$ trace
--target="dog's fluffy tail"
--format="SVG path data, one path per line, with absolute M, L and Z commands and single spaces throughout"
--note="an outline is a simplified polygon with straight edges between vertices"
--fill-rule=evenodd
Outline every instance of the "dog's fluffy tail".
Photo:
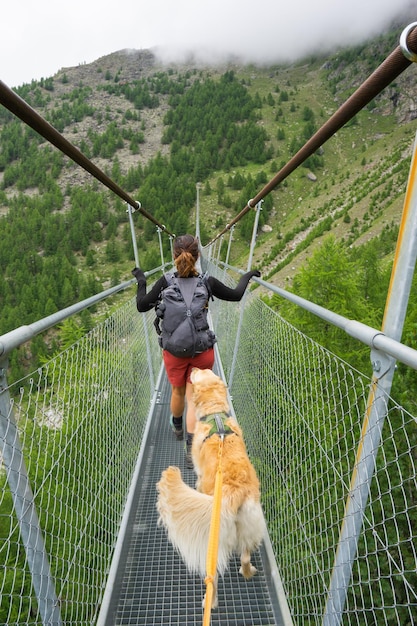
M 159 514 L 158 523 L 166 528 L 170 540 L 180 553 L 189 570 L 204 577 L 206 570 L 207 551 L 213 504 L 213 497 L 199 492 L 190 487 L 183 482 L 179 468 L 170 466 L 162 474 L 161 479 L 157 485 L 158 493 L 157 507 Z M 236 542 L 236 529 L 234 516 L 222 506 L 217 569 L 220 575 L 224 573 Z

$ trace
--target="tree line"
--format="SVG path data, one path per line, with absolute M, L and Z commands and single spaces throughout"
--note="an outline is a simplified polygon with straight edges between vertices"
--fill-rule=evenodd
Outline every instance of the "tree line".
M 102 286 L 97 278 L 97 263 L 103 262 L 114 267 L 132 257 L 125 207 L 121 201 L 98 189 L 98 184 L 77 185 L 74 165 L 36 133 L 2 110 L 0 170 L 3 174 L 0 190 L 0 203 L 9 209 L 0 220 L 0 263 L 3 270 L 0 274 L 0 335 L 17 326 L 32 322 L 101 290 Z M 141 205 L 151 207 L 152 214 L 174 232 L 186 232 L 190 226 L 190 210 L 194 207 L 196 183 L 207 179 L 216 169 L 244 165 L 251 161 L 264 162 L 269 158 L 268 138 L 264 130 L 256 126 L 256 104 L 232 72 L 228 72 L 217 81 L 191 81 L 189 73 L 176 78 L 167 72 L 130 84 L 106 84 L 102 88 L 120 94 L 134 104 L 135 110 L 154 106 L 162 93 L 168 94 L 170 107 L 165 119 L 164 141 L 170 144 L 169 156 L 158 154 L 145 165 L 138 163 L 124 172 L 116 153 L 127 144 L 134 155 L 144 138 L 142 130 L 133 131 L 128 122 L 135 114 L 125 115 L 121 125 L 110 120 L 102 133 L 89 130 L 80 147 L 89 158 L 99 156 L 113 161 L 109 173 L 120 186 L 132 194 L 140 191 Z M 91 87 L 77 87 L 47 112 L 47 119 L 62 132 L 71 124 L 100 115 L 88 101 Z M 160 262 L 154 224 L 144 221 L 138 243 L 145 271 Z M 42 89 L 33 84 L 31 89 L 24 87 L 22 93 L 28 99 L 39 100 Z M 47 352 L 47 347 L 38 341 L 30 362 Z M 58 181 L 68 172 L 76 182 L 64 187 Z M 169 241 L 164 239 L 164 253 L 170 254 Z M 12 186 L 19 192 L 15 195 L 8 193 Z M 34 188 L 37 193 L 26 193 Z

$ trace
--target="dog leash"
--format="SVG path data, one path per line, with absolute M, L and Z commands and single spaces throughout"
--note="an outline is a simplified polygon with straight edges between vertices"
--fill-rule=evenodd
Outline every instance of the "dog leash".
M 203 626 L 209 626 L 214 593 L 214 582 L 216 577 L 219 541 L 221 509 L 223 476 L 222 471 L 222 456 L 225 433 L 219 433 L 220 437 L 218 455 L 218 461 L 213 498 L 213 507 L 211 519 L 206 562 L 206 576 L 205 580 L 206 588 L 205 602 L 203 620 Z

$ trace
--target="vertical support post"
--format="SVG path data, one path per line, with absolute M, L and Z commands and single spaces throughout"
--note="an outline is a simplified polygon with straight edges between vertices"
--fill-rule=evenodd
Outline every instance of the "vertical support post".
M 223 236 L 222 235 L 219 239 L 219 245 L 217 255 L 217 266 L 218 266 L 221 259 L 220 260 L 221 254 L 221 250 L 223 238 Z
M 23 454 L 17 426 L 14 418 L 6 376 L 8 361 L 5 359 L 0 361 L 0 438 L 1 452 L 16 515 L 19 524 L 21 540 L 24 546 L 42 621 L 44 625 L 62 626 L 59 604 L 42 534 Z
M 140 267 L 138 254 L 137 243 L 134 225 L 132 215 L 135 210 L 131 205 L 127 204 L 127 213 L 128 213 L 131 232 L 132 240 L 134 255 L 135 265 L 136 267 Z
M 199 193 L 202 186 L 201 182 L 197 182 L 196 187 L 196 193 L 197 191 L 196 200 L 196 236 L 199 240 L 201 244 L 200 237 L 200 204 Z
M 173 238 L 171 235 L 169 238 L 170 244 L 171 260 L 173 259 Z
M 262 210 L 262 206 L 263 200 L 259 200 L 261 201 L 256 205 L 255 210 L 256 210 L 254 223 L 249 254 L 247 267 L 247 271 L 251 271 L 253 256 L 256 243 L 257 234 L 259 221 L 260 211 Z
M 160 252 L 161 264 L 163 268 L 165 264 L 163 250 L 161 233 L 162 231 L 160 227 L 157 227 L 157 231 L 158 235 Z
M 227 273 L 226 267 L 229 263 L 230 254 L 231 250 L 231 246 L 233 238 L 233 234 L 235 226 L 233 224 L 229 232 L 229 237 L 227 250 L 226 255 L 225 264 L 223 272 L 223 276 L 226 276 L 226 271 Z
M 146 348 L 147 355 L 150 385 L 151 397 L 153 393 L 155 388 L 155 379 L 152 364 L 152 359 L 151 355 L 149 335 L 146 318 L 145 314 L 141 315 L 142 319 Z M 134 211 L 133 207 L 128 204 L 127 212 L 129 216 L 129 219 L 131 231 L 135 262 L 135 266 L 139 268 L 140 267 L 138 254 L 136 237 L 132 215 Z M 158 229 L 159 234 L 161 229 Z
M 231 367 L 228 384 L 229 388 L 231 389 L 233 381 L 236 364 L 238 350 L 240 341 L 241 329 L 243 321 L 244 309 L 246 295 L 246 291 L 241 301 L 240 308 L 240 315 L 236 337 Z M 250 250 L 247 267 L 247 271 L 250 271 L 252 263 L 254 250 L 256 242 L 259 218 L 263 200 L 260 200 L 254 208 L 256 210 L 250 247 Z
M 212 259 L 214 263 L 215 258 L 216 260 L 217 252 L 218 240 L 217 240 L 212 244 L 211 249 L 211 259 Z
M 395 369 L 395 359 L 374 349 L 371 352 L 373 376 L 353 471 L 336 553 L 323 620 L 323 626 L 340 626 L 354 561 L 375 466 L 376 457 L 380 443 L 384 423 L 387 413 L 387 404 Z M 417 250 L 417 139 L 415 139 L 414 148 L 396 249 L 383 319 L 382 330 L 387 337 L 400 341 L 416 262 Z
M 227 251 L 225 263 L 228 264 L 229 264 L 229 262 L 231 247 L 233 236 L 235 225 L 233 224 L 230 230 L 230 233 L 229 238 Z
M 208 262 L 211 262 L 212 257 L 213 245 L 212 243 L 208 248 L 207 251 L 207 258 Z

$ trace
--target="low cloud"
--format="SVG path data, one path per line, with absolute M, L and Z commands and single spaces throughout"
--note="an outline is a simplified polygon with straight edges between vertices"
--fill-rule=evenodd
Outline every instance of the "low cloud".
M 190 57 L 205 63 L 213 63 L 226 59 L 237 58 L 241 61 L 259 63 L 290 62 L 313 53 L 326 53 L 336 48 L 357 44 L 384 31 L 395 22 L 400 30 L 411 22 L 406 20 L 411 15 L 414 3 L 409 0 L 386 0 L 374 1 L 354 0 L 346 1 L 318 0 L 314 2 L 298 1 L 287 5 L 284 10 L 280 4 L 266 0 L 258 0 L 255 4 L 226 2 L 230 9 L 234 4 L 236 11 L 222 11 L 222 3 L 216 0 L 208 14 L 193 14 L 187 18 L 179 15 L 170 28 L 164 28 L 159 39 L 165 43 L 156 47 L 157 55 L 164 61 L 183 61 Z
M 283 4 L 273 0 L 210 0 L 156 0 L 142 4 L 134 0 L 118 0 L 116 9 L 113 0 L 74 0 L 70 3 L 50 3 L 50 0 L 22 0 L 13 3 L 7 2 L 2 7 L 2 36 L 0 40 L 0 79 L 10 86 L 14 86 L 52 76 L 60 69 L 94 61 L 101 57 L 123 49 L 153 49 L 165 61 L 184 61 L 192 54 L 195 60 L 213 64 L 231 58 L 241 62 L 268 63 L 293 61 L 316 52 L 328 53 L 335 48 L 359 43 L 382 32 L 396 20 L 400 31 L 417 17 L 416 0 L 300 0 Z

